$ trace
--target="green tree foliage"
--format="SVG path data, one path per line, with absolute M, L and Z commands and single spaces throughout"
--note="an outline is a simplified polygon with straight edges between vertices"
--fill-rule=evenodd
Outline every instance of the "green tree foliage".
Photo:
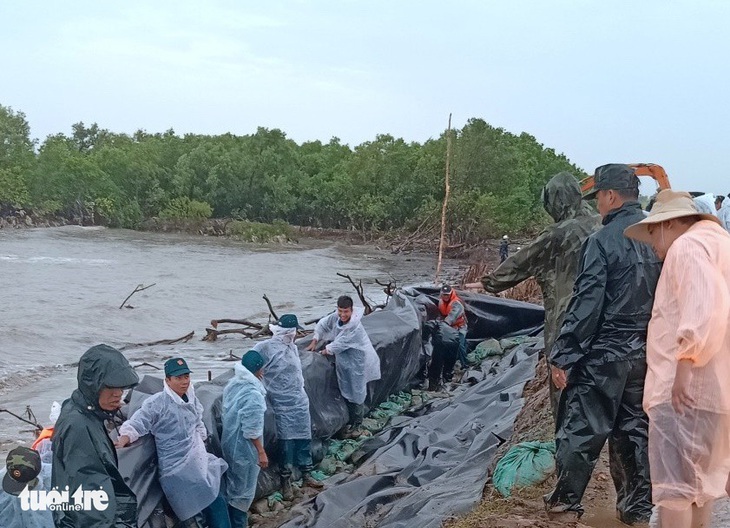
M 280 130 L 260 128 L 252 135 L 178 136 L 172 129 L 158 135 L 139 130 L 132 135 L 113 133 L 94 124 L 75 123 L 69 136 L 61 134 L 47 137 L 36 153 L 24 114 L 0 106 L 0 203 L 52 213 L 70 214 L 79 209 L 94 211 L 94 216 L 109 225 L 135 228 L 146 218 L 202 219 L 210 216 L 230 217 L 249 222 L 282 222 L 331 228 L 381 230 L 415 227 L 425 221 L 438 221 L 443 198 L 446 149 L 446 133 L 422 143 L 410 143 L 385 133 L 352 148 L 333 137 L 328 143 L 313 141 L 299 145 Z M 473 118 L 461 129 L 453 131 L 452 194 L 448 217 L 452 238 L 465 240 L 533 229 L 545 221 L 540 198 L 541 188 L 552 175 L 565 169 L 580 178 L 585 174 L 563 155 L 545 147 L 529 134 L 516 135 Z
M 25 116 L 22 112 L 16 112 L 11 108 L 0 105 L 0 204 L 6 204 L 14 206 L 19 206 L 28 202 L 28 195 L 26 177 L 34 162 L 34 143 L 30 138 L 30 128 Z
M 192 200 L 187 197 L 179 197 L 171 200 L 169 204 L 160 213 L 159 218 L 181 220 L 200 220 L 208 218 L 212 215 L 212 209 L 208 203 L 196 200 Z

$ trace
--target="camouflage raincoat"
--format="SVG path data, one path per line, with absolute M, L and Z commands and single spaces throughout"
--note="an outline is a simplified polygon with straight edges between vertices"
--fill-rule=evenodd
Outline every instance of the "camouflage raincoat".
M 542 198 L 545 209 L 556 222 L 545 228 L 534 241 L 504 261 L 495 271 L 480 280 L 488 292 L 497 293 L 512 287 L 531 277 L 535 277 L 542 291 L 545 314 L 545 350 L 549 353 L 560 329 L 572 292 L 579 265 L 582 245 L 589 235 L 600 228 L 600 217 L 590 213 L 591 209 L 582 203 L 580 187 L 577 178 L 566 172 L 561 172 L 551 178 L 542 191 Z

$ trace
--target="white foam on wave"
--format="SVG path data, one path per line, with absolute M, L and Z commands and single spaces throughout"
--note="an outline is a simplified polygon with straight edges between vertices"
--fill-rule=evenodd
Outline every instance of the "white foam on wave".
M 104 265 L 109 264 L 113 261 L 106 259 L 95 259 L 71 257 L 55 257 L 45 256 L 23 257 L 16 255 L 0 255 L 0 261 L 6 261 L 22 263 L 62 264 L 76 264 L 99 265 Z
M 17 367 L 0 369 L 0 394 L 4 394 L 51 376 L 58 372 L 64 371 L 70 368 L 76 367 L 79 363 L 70 363 L 68 364 L 59 364 L 47 366 Z

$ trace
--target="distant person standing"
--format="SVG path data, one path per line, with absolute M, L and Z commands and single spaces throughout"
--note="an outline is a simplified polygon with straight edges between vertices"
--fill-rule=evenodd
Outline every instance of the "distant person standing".
M 730 198 L 723 196 L 720 197 L 723 199 L 717 212 L 717 215 L 726 231 L 730 231 Z M 717 201 L 716 206 L 717 208 Z
M 502 240 L 499 247 L 500 263 L 504 262 L 509 256 L 509 249 L 510 241 L 508 235 L 503 235 Z

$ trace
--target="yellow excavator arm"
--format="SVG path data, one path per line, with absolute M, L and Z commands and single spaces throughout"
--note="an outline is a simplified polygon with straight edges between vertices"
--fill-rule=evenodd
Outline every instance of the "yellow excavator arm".
M 648 176 L 654 179 L 657 183 L 659 190 L 670 189 L 671 187 L 667 173 L 662 166 L 656 164 L 646 163 L 636 163 L 628 165 L 634 169 L 637 176 Z M 594 176 L 590 176 L 580 181 L 582 194 L 585 194 L 591 191 L 594 186 Z

